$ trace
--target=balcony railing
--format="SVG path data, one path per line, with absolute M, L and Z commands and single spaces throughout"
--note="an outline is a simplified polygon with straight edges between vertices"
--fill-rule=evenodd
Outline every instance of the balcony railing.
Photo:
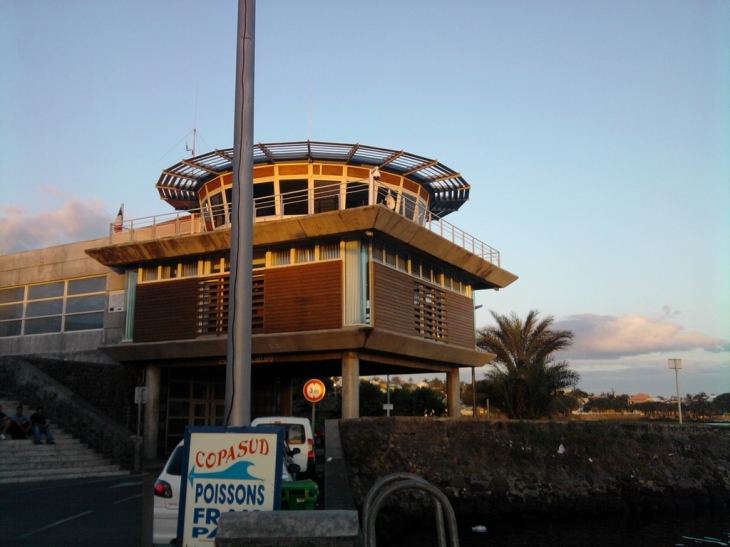
M 497 266 L 501 265 L 500 252 L 448 222 L 431 214 L 423 201 L 410 194 L 398 192 L 388 186 L 378 183 L 372 188 L 365 182 L 355 182 L 339 183 L 278 194 L 256 197 L 254 201 L 255 222 L 261 222 L 366 206 L 372 202 L 381 204 L 447 240 Z M 109 240 L 110 244 L 139 242 L 183 235 L 195 234 L 230 226 L 230 205 L 223 204 L 216 206 L 206 206 L 201 209 L 174 212 L 128 220 L 110 224 Z

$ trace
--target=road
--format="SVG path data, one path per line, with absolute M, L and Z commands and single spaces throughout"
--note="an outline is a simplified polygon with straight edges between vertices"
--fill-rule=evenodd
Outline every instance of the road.
M 142 475 L 130 475 L 123 477 L 50 481 L 0 485 L 0 544 L 9 547 L 136 547 L 140 545 L 142 518 Z

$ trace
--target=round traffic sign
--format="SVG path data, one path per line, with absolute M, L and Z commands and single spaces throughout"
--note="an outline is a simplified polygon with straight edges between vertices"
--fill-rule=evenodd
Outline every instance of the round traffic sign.
M 324 398 L 325 392 L 325 388 L 324 383 L 317 379 L 310 379 L 304 384 L 303 391 L 304 397 L 310 402 L 314 403 L 318 402 Z

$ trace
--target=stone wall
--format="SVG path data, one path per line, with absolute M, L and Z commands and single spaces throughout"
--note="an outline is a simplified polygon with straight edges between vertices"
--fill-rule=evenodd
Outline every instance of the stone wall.
M 72 391 L 27 361 L 16 357 L 0 357 L 0 393 L 3 397 L 19 401 L 33 411 L 36 406 L 43 406 L 45 415 L 54 423 L 60 426 L 101 454 L 127 469 L 138 470 L 140 465 L 140 454 L 141 438 L 136 436 L 129 430 L 77 395 Z M 106 383 L 96 376 L 101 388 Z
M 659 425 L 650 423 L 489 421 L 480 419 L 397 418 L 367 418 L 340 421 L 340 434 L 352 492 L 358 508 L 377 477 L 400 471 L 415 473 L 439 487 L 448 497 L 457 515 L 562 515 L 695 508 L 705 506 L 726 507 L 730 501 L 730 427 L 694 425 Z M 393 504 L 392 509 L 414 516 L 432 517 L 430 505 L 413 497 L 406 497 Z

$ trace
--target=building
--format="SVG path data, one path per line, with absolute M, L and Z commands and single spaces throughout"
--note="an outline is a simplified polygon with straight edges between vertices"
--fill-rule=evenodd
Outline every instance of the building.
M 252 416 L 291 413 L 292 378 L 342 376 L 343 417 L 357 417 L 359 376 L 446 372 L 450 416 L 459 416 L 459 368 L 485 365 L 493 357 L 475 348 L 474 291 L 504 288 L 518 278 L 501 267 L 499 252 L 443 220 L 468 200 L 470 188 L 462 176 L 437 161 L 404 152 L 360 145 L 306 141 L 256 145 L 254 151 L 252 398 Z M 138 368 L 149 392 L 145 410 L 145 456 L 151 458 L 170 451 L 182 436 L 186 425 L 222 424 L 227 346 L 232 184 L 232 152 L 229 148 L 187 159 L 163 171 L 156 185 L 161 198 L 173 207 L 174 212 L 111 226 L 108 238 L 0 257 L 0 355 L 43 355 L 61 359 L 86 359 Z

